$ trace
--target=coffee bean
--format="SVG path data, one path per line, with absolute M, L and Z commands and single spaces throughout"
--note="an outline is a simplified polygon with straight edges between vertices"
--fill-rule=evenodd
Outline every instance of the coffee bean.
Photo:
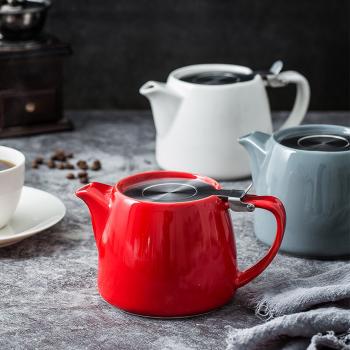
M 65 164 L 65 168 L 68 169 L 70 169 L 71 170 L 75 168 L 74 165 L 68 162 Z
M 85 184 L 89 183 L 89 181 L 88 177 L 81 177 L 80 179 L 80 183 Z
M 88 173 L 84 171 L 82 171 L 78 173 L 78 178 L 81 178 L 88 177 Z
M 72 180 L 70 179 L 75 179 L 75 175 L 72 173 L 68 173 L 66 176 L 66 178 Z
M 65 161 L 66 159 L 66 157 L 62 155 L 55 154 L 51 156 L 50 159 L 56 161 Z
M 74 157 L 74 154 L 70 152 L 71 153 L 67 153 L 66 156 L 66 157 L 70 159 Z
M 42 157 L 36 157 L 34 161 L 38 164 L 40 165 L 43 164 L 44 160 L 44 158 Z
M 95 171 L 96 171 L 100 170 L 102 166 L 100 161 L 99 160 L 95 160 L 92 164 L 91 169 Z
M 49 160 L 47 163 L 48 168 L 52 169 L 56 167 L 56 165 L 54 161 L 53 160 Z
M 38 169 L 39 167 L 39 165 L 36 160 L 33 160 L 32 163 L 32 168 L 34 169 Z
M 58 151 L 57 149 L 51 157 L 51 160 L 62 161 L 66 161 L 67 158 L 64 150 L 60 149 L 58 149 Z
M 79 160 L 77 163 L 78 168 L 83 169 L 81 170 L 86 170 L 88 169 L 88 165 L 86 161 L 82 160 Z

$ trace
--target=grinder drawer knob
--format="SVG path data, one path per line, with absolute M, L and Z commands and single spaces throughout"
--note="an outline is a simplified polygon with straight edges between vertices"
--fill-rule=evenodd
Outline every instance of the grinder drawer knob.
M 29 102 L 25 104 L 25 108 L 26 112 L 31 113 L 35 111 L 36 109 L 36 104 L 32 102 Z

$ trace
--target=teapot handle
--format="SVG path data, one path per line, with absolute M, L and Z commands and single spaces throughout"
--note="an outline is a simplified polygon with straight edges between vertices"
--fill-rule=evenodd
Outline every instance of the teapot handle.
M 242 202 L 243 202 L 254 207 L 264 209 L 270 211 L 274 216 L 276 220 L 277 225 L 277 229 L 275 239 L 272 245 L 264 257 L 259 260 L 256 264 L 243 271 L 238 273 L 236 284 L 238 288 L 243 286 L 262 273 L 267 267 L 271 262 L 276 255 L 282 242 L 283 237 L 286 223 L 286 215 L 284 207 L 282 203 L 278 198 L 271 196 L 246 195 L 242 198 Z
M 295 71 L 285 71 L 277 75 L 267 76 L 267 85 L 273 87 L 282 87 L 287 85 L 291 83 L 296 84 L 297 91 L 296 92 L 296 96 L 293 108 L 289 116 L 281 128 L 282 129 L 293 126 L 299 125 L 304 118 L 309 104 L 310 96 L 310 89 L 309 84 L 307 80 L 304 76 L 299 73 Z

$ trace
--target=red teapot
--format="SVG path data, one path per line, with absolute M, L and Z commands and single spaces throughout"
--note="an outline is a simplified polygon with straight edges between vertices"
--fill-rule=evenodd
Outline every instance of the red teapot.
M 188 173 L 167 171 L 154 171 L 133 175 L 120 180 L 114 187 L 98 183 L 88 184 L 77 191 L 76 195 L 86 203 L 90 210 L 95 238 L 99 254 L 98 273 L 98 286 L 101 296 L 108 302 L 128 312 L 146 316 L 161 317 L 181 317 L 201 314 L 224 305 L 233 297 L 236 289 L 244 285 L 260 274 L 270 263 L 278 251 L 282 240 L 286 222 L 285 211 L 281 202 L 276 197 L 249 195 L 245 191 L 221 189 L 220 185 L 213 179 Z M 233 229 L 229 212 L 230 208 L 237 211 L 249 211 L 260 208 L 270 211 L 275 217 L 277 224 L 275 240 L 266 255 L 253 266 L 244 271 L 238 271 Z

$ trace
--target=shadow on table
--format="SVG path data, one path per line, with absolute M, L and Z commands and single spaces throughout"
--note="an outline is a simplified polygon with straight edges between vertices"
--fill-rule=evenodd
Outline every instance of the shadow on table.
M 14 259 L 18 260 L 25 259 L 29 259 L 34 257 L 47 256 L 51 256 L 58 252 L 62 253 L 63 251 L 75 249 L 82 241 L 71 239 L 67 237 L 65 228 L 66 224 L 60 223 L 53 227 L 16 243 L 12 245 L 0 248 L 0 260 L 4 258 L 9 259 Z

